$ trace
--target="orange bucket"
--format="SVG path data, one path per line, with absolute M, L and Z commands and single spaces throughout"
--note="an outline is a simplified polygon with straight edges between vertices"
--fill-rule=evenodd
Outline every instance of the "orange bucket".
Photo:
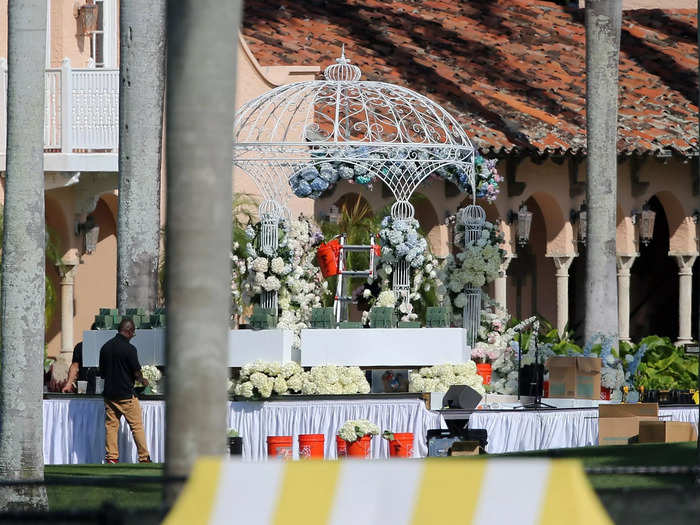
M 370 453 L 371 439 L 371 435 L 366 435 L 352 442 L 346 443 L 347 451 L 347 456 L 351 457 L 367 459 Z
M 412 457 L 413 453 L 413 445 L 414 437 L 413 433 L 394 433 L 394 440 L 390 441 L 389 444 L 390 457 L 403 457 L 405 458 Z
M 477 369 L 477 373 L 483 378 L 483 384 L 485 385 L 490 384 L 492 372 L 492 365 L 489 363 L 480 363 L 476 365 Z
M 347 456 L 347 442 L 343 439 L 336 435 L 336 440 L 337 454 L 338 458 L 344 457 Z
M 317 249 L 317 260 L 322 274 L 324 278 L 330 277 L 338 274 L 340 243 L 338 239 L 334 239 L 326 243 L 322 243 Z
M 293 456 L 293 441 L 292 436 L 267 436 L 268 458 L 274 458 L 291 459 Z
M 300 459 L 314 458 L 323 459 L 324 457 L 324 446 L 325 438 L 324 434 L 301 434 L 298 436 L 299 450 L 299 455 Z

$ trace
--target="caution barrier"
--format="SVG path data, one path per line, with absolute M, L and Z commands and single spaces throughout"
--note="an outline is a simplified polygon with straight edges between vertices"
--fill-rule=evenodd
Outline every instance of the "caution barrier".
M 496 525 L 516 523 L 520 525 L 607 525 L 612 523 L 589 484 L 580 463 L 574 460 L 517 459 L 447 459 L 372 461 L 317 461 L 246 463 L 216 458 L 205 458 L 198 462 L 180 497 L 164 522 L 168 525 L 223 524 L 348 525 L 389 523 L 393 525 L 412 524 L 468 523 L 482 525 Z

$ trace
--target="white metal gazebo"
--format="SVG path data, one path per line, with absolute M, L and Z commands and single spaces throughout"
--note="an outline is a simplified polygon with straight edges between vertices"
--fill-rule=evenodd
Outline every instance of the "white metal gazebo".
M 361 71 L 346 58 L 343 50 L 341 57 L 325 69 L 323 79 L 281 86 L 247 103 L 237 112 L 234 127 L 234 163 L 254 180 L 265 200 L 261 205 L 261 221 L 271 223 L 289 213 L 288 202 L 293 195 L 315 198 L 340 180 L 347 179 L 362 184 L 377 179 L 385 183 L 396 199 L 390 212 L 395 219 L 414 218 L 414 209 L 409 199 L 418 186 L 430 175 L 448 168 L 458 175 L 458 184 L 475 195 L 474 166 L 475 148 L 459 123 L 441 106 L 424 96 L 404 87 L 382 82 L 361 80 Z M 408 269 L 399 267 L 394 274 L 394 291 L 402 291 L 408 288 Z

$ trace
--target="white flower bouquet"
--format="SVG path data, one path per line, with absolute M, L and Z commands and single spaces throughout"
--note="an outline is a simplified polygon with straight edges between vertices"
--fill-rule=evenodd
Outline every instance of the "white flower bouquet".
M 146 365 L 141 367 L 141 372 L 142 376 L 147 380 L 149 384 L 147 388 L 148 389 L 147 393 L 155 394 L 159 394 L 158 388 L 158 384 L 162 377 L 162 373 L 160 371 L 156 366 L 152 365 Z
M 485 394 L 482 377 L 476 373 L 476 365 L 472 360 L 462 364 L 445 364 L 422 368 L 417 371 L 411 371 L 409 374 L 409 392 L 445 392 L 453 385 L 466 385 L 471 387 L 482 395 Z
M 350 420 L 345 422 L 339 430 L 337 435 L 342 439 L 350 443 L 355 441 L 367 435 L 372 436 L 379 434 L 379 427 L 367 420 Z
M 396 219 L 388 215 L 382 221 L 379 236 L 381 249 L 380 262 L 386 265 L 391 265 L 397 262 L 405 260 L 413 268 L 418 268 L 423 265 L 428 246 L 426 239 L 418 232 L 419 224 L 416 219 Z

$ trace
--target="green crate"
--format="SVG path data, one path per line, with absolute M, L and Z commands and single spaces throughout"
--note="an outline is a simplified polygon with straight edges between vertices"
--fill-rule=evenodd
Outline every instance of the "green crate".
M 101 316 L 118 315 L 118 310 L 116 309 L 104 308 L 100 308 L 99 311 L 99 315 Z
M 254 306 L 253 314 L 250 319 L 250 325 L 253 330 L 258 330 L 275 328 L 277 324 L 277 320 L 271 309 L 267 309 L 256 306 Z
M 126 316 L 130 317 L 134 318 L 133 317 L 145 315 L 145 310 L 142 308 L 127 308 L 126 311 Z
M 166 322 L 166 317 L 164 313 L 155 313 L 150 315 L 150 325 L 155 328 L 156 327 L 161 327 L 165 326 Z
M 338 324 L 339 328 L 344 329 L 354 329 L 363 328 L 363 324 L 361 322 L 343 321 Z
M 318 307 L 312 309 L 311 316 L 311 328 L 316 329 L 326 329 L 335 328 L 336 324 L 334 316 L 333 307 Z
M 431 328 L 442 328 L 450 326 L 450 318 L 448 310 L 444 307 L 428 307 L 426 311 L 426 327 Z
M 398 328 L 421 328 L 421 323 L 417 321 L 399 321 L 398 324 Z
M 392 328 L 396 327 L 396 316 L 395 318 L 394 308 L 388 307 L 374 307 L 370 313 L 370 326 L 373 328 Z

